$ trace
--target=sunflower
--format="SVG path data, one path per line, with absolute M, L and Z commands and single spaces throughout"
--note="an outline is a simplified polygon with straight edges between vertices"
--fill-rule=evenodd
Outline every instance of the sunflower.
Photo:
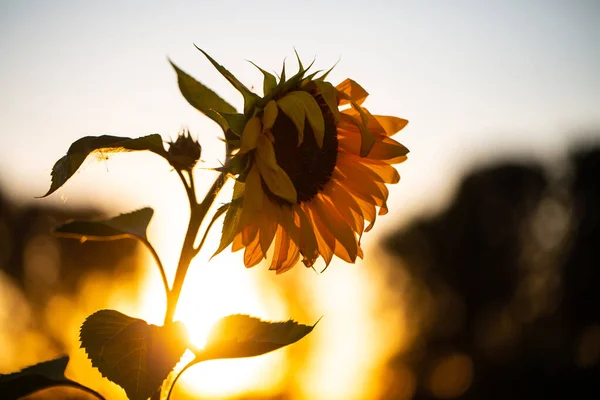
M 392 165 L 405 161 L 408 149 L 390 137 L 406 126 L 407 120 L 390 116 L 372 115 L 362 104 L 369 94 L 357 82 L 347 79 L 335 87 L 325 80 L 329 71 L 316 78 L 316 73 L 309 75 L 298 58 L 300 68 L 297 74 L 286 80 L 284 67 L 278 83 L 275 77 L 261 69 L 264 75 L 264 98 L 246 96 L 245 112 L 235 117 L 223 113 L 237 139 L 228 141 L 234 153 L 224 168 L 236 178 L 233 197 L 226 214 L 219 252 L 231 244 L 233 252 L 243 249 L 246 268 L 254 266 L 266 258 L 269 250 L 273 246 L 270 269 L 280 273 L 287 271 L 301 260 L 308 267 L 312 267 L 320 255 L 328 266 L 334 255 L 351 264 L 364 255 L 360 245 L 361 235 L 372 228 L 377 215 L 387 214 L 388 184 L 398 183 L 400 176 Z

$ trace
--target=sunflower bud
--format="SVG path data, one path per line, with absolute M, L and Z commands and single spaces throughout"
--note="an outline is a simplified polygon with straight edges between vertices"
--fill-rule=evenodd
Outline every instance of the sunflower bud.
M 174 142 L 170 142 L 170 146 L 168 152 L 168 158 L 171 165 L 176 168 L 182 170 L 190 170 L 193 168 L 200 158 L 201 152 L 201 145 L 191 137 L 189 131 L 185 130 L 180 134 Z

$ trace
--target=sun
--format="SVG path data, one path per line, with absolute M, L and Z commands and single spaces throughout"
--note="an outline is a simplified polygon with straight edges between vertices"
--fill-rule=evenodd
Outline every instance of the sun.
M 245 269 L 238 255 L 224 254 L 210 261 L 200 258 L 194 260 L 189 270 L 177 310 L 175 319 L 184 322 L 193 345 L 200 348 L 204 346 L 211 327 L 217 320 L 228 315 L 242 313 L 266 319 L 280 319 L 286 315 L 285 300 L 280 298 L 276 291 L 267 289 L 261 284 L 260 291 L 252 272 Z M 179 382 L 179 390 L 183 389 L 190 394 L 201 397 L 223 397 L 234 396 L 249 392 L 265 394 L 276 392 L 283 381 L 286 369 L 285 351 L 281 351 L 253 358 L 209 361 L 197 365 L 186 371 Z M 158 277 L 150 276 L 146 280 L 143 298 L 143 309 L 139 313 L 151 323 L 160 324 L 164 315 L 165 306 L 162 285 Z M 192 352 L 186 352 L 182 360 L 189 361 L 193 358 Z

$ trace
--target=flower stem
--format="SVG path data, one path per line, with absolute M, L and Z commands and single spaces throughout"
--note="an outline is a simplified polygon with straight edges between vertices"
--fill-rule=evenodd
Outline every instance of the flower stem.
M 165 316 L 165 324 L 173 321 L 180 295 L 190 263 L 200 250 L 201 246 L 196 247 L 194 246 L 199 229 L 204 219 L 216 197 L 226 181 L 227 173 L 221 173 L 217 178 L 207 193 L 203 201 L 198 204 L 193 188 L 193 176 L 189 172 L 190 184 L 186 181 L 181 171 L 177 171 L 186 189 L 190 205 L 190 219 L 184 241 L 182 246 L 181 255 L 178 264 L 173 285 L 168 297 L 167 306 L 167 310 Z

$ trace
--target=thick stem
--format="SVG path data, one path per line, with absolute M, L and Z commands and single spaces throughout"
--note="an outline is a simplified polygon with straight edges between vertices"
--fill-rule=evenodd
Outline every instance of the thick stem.
M 180 176 L 186 188 L 190 202 L 190 218 L 179 261 L 174 280 L 172 289 L 169 295 L 165 317 L 165 323 L 172 322 L 180 295 L 190 263 L 195 256 L 199 252 L 200 248 L 194 246 L 199 229 L 209 209 L 226 180 L 226 173 L 221 173 L 217 178 L 208 192 L 202 203 L 198 204 L 196 200 L 195 195 L 191 189 L 192 185 L 187 184 L 181 172 Z M 193 179 L 190 173 L 190 182 Z

